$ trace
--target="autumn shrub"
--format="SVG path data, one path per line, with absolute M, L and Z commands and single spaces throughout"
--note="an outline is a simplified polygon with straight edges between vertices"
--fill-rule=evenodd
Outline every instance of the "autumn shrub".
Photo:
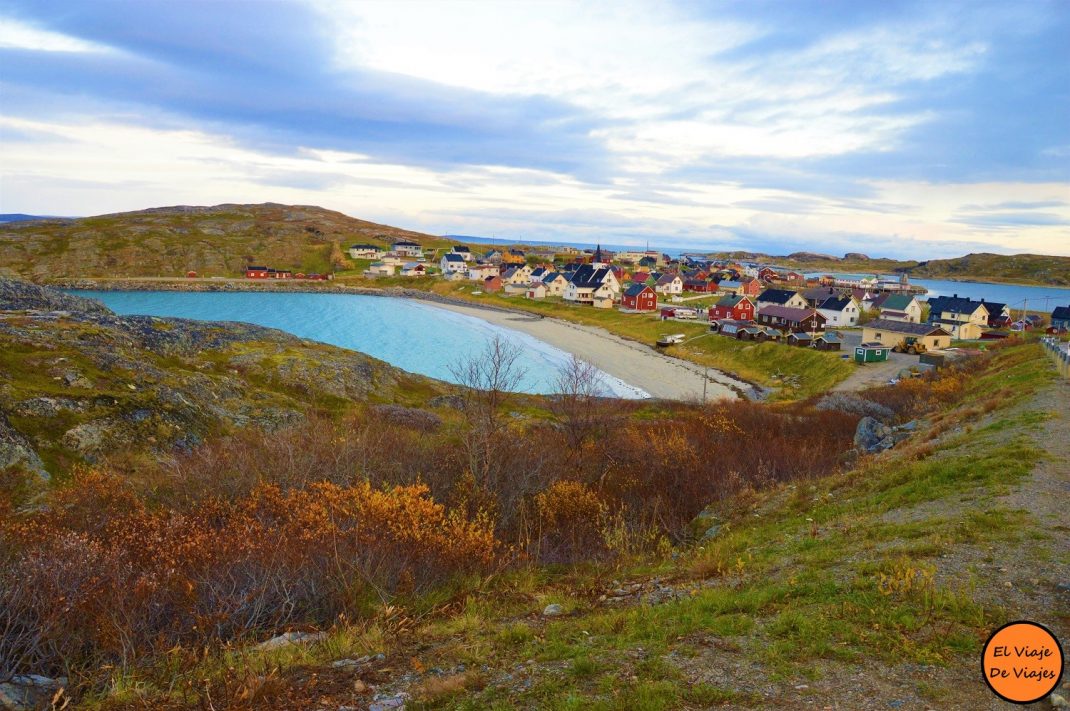
M 534 497 L 535 527 L 533 544 L 536 557 L 544 562 L 565 563 L 594 559 L 603 556 L 607 550 L 602 532 L 608 522 L 608 507 L 597 492 L 585 484 L 574 481 L 556 481 Z
M 148 508 L 131 499 L 129 487 L 117 477 L 89 471 L 55 494 L 49 508 L 24 518 L 6 520 L 0 535 L 0 579 L 3 583 L 0 613 L 0 650 L 4 659 L 21 660 L 15 672 L 59 673 L 67 667 L 103 663 L 128 663 L 177 645 L 205 646 L 270 631 L 291 623 L 327 625 L 340 614 L 359 616 L 368 597 L 386 598 L 403 585 L 417 593 L 460 573 L 487 569 L 495 563 L 500 548 L 489 521 L 458 516 L 431 499 L 423 485 L 378 489 L 363 481 L 347 487 L 327 482 L 290 490 L 264 483 L 236 501 L 207 501 L 192 512 Z

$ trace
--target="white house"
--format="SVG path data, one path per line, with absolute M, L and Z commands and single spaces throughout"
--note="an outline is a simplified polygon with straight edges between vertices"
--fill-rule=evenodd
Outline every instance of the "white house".
M 543 282 L 532 282 L 529 286 L 526 295 L 527 298 L 532 299 L 542 299 L 546 297 L 548 293 L 548 290 L 546 286 Z
M 381 258 L 384 254 L 384 250 L 375 245 L 367 244 L 355 244 L 350 246 L 349 251 L 349 256 L 353 259 L 371 259 L 376 260 Z
M 417 243 L 406 241 L 398 241 L 393 244 L 392 249 L 400 255 L 407 257 L 422 257 L 422 247 Z
M 440 258 L 440 269 L 444 275 L 452 273 L 463 273 L 467 271 L 467 266 L 465 261 L 461 255 L 453 253 L 447 253 Z
M 922 307 L 916 298 L 910 294 L 890 294 L 880 303 L 880 318 L 913 323 L 921 323 Z
M 459 255 L 465 262 L 471 261 L 475 258 L 468 246 L 461 245 L 454 245 L 451 250 L 451 254 Z
M 565 276 L 558 272 L 551 272 L 544 277 L 542 281 L 547 288 L 548 296 L 562 296 L 566 287 L 568 280 Z
M 504 283 L 509 284 L 521 284 L 525 285 L 530 283 L 533 269 L 530 265 L 524 264 L 506 270 L 501 276 Z
M 609 268 L 603 268 L 597 269 L 589 265 L 582 265 L 573 273 L 572 277 L 565 286 L 562 296 L 567 301 L 591 304 L 597 299 L 614 301 L 620 292 L 620 286 L 613 273 Z
M 684 284 L 683 280 L 680 276 L 673 274 L 664 274 L 658 279 L 654 288 L 657 293 L 669 295 L 677 295 L 682 294 Z
M 414 277 L 427 275 L 427 268 L 425 264 L 421 262 L 411 262 L 403 265 L 401 269 L 401 276 Z
M 396 265 L 391 264 L 387 264 L 383 262 L 373 262 L 365 271 L 365 273 L 371 276 L 394 276 L 396 271 Z
M 467 275 L 469 279 L 476 281 L 482 281 L 490 277 L 499 276 L 500 272 L 500 268 L 498 265 L 481 263 L 477 263 L 468 267 Z
M 817 306 L 818 312 L 826 318 L 826 326 L 833 327 L 852 327 L 857 325 L 861 309 L 858 303 L 853 296 L 848 295 L 844 296 L 830 296 Z
M 406 261 L 397 252 L 388 252 L 378 260 L 384 264 L 399 267 Z

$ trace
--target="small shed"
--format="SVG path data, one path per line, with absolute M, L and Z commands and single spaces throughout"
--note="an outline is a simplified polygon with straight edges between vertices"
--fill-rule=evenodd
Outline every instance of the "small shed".
M 813 346 L 818 350 L 825 351 L 839 351 L 841 348 L 842 340 L 839 334 L 835 332 L 827 332 L 824 334 L 819 335 L 815 338 Z
M 859 344 L 855 349 L 855 361 L 858 363 L 883 362 L 888 360 L 891 348 L 879 343 L 872 342 Z
M 186 272 L 186 278 L 197 278 L 199 274 L 195 271 L 191 270 Z

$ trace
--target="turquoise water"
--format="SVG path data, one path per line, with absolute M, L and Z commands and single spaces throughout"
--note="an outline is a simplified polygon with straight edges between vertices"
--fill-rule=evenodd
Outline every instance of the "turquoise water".
M 520 391 L 545 394 L 552 393 L 559 370 L 572 356 L 529 335 L 417 301 L 399 298 L 340 294 L 236 292 L 158 292 L 72 291 L 78 295 L 98 299 L 118 314 L 164 316 L 217 321 L 240 321 L 279 329 L 297 336 L 365 353 L 408 371 L 455 383 L 451 367 L 470 357 L 479 355 L 497 335 L 520 348 L 519 366 L 525 372 Z M 647 393 L 603 372 L 604 389 L 617 396 L 630 398 L 647 397 Z

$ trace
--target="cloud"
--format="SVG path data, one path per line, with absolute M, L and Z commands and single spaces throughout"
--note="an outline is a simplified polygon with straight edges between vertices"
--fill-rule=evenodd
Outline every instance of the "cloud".
M 70 214 L 179 202 L 246 202 L 258 199 L 319 203 L 359 216 L 440 232 L 507 233 L 564 238 L 577 235 L 746 246 L 746 242 L 820 252 L 858 240 L 885 240 L 888 250 L 915 249 L 919 256 L 1003 245 L 1018 251 L 1070 251 L 1066 228 L 1070 99 L 1070 10 L 1064 3 L 778 2 L 715 3 L 361 3 L 337 2 L 209 3 L 0 0 L 0 73 L 3 210 Z

